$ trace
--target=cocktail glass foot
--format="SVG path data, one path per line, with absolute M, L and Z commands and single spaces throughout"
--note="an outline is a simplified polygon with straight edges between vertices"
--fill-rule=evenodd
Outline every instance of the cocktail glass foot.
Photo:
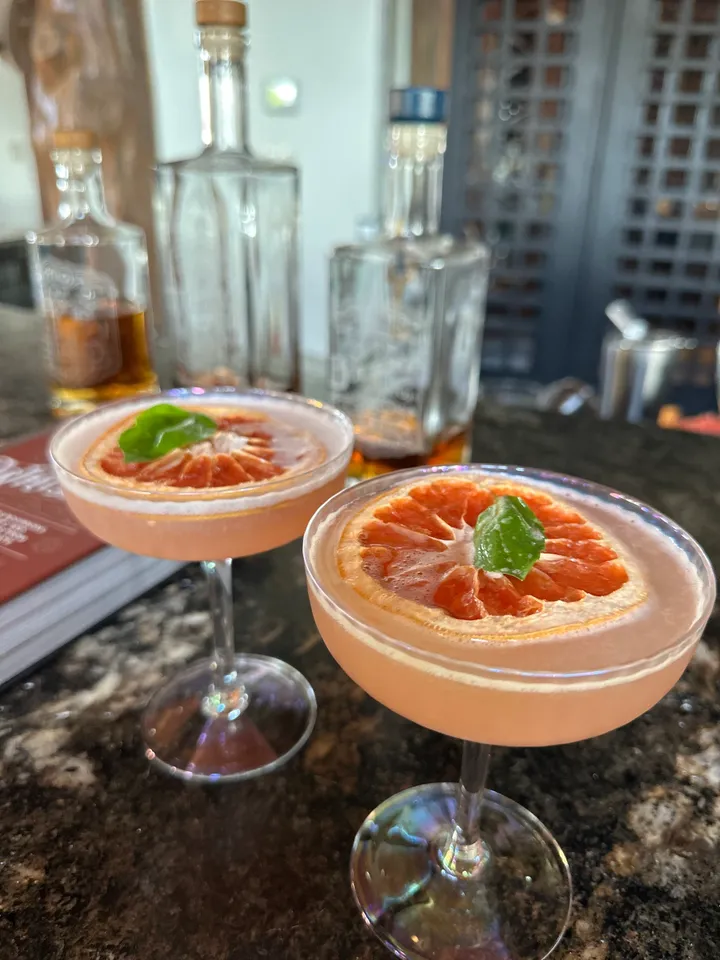
M 202 562 L 208 582 L 215 651 L 213 657 L 194 664 L 163 687 L 152 697 L 142 717 L 142 730 L 148 759 L 173 776 L 202 783 L 239 781 L 272 772 L 293 757 L 308 740 L 316 719 L 316 700 L 311 685 L 296 669 L 279 660 L 258 654 L 236 654 L 232 591 L 232 560 Z
M 311 685 L 297 670 L 281 661 L 260 655 L 237 655 L 234 661 L 238 682 L 233 690 L 216 686 L 217 666 L 213 659 L 202 660 L 180 674 L 153 696 L 142 717 L 142 732 L 148 759 L 171 775 L 198 782 L 229 782 L 252 778 L 274 771 L 293 757 L 308 740 L 316 719 L 316 701 Z
M 444 960 L 453 956 L 486 960 L 540 960 L 552 954 L 567 927 L 571 903 L 571 880 L 565 855 L 551 834 L 532 813 L 508 798 L 487 789 L 479 800 L 479 830 L 464 834 L 461 826 L 468 813 L 475 818 L 478 808 L 470 809 L 478 796 L 455 784 L 440 783 L 411 788 L 387 800 L 367 817 L 355 839 L 351 861 L 352 892 L 367 925 L 392 953 L 408 960 Z

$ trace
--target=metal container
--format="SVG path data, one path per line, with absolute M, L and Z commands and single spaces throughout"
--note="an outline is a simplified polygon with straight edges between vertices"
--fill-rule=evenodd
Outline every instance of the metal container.
M 649 332 L 641 339 L 631 339 L 614 332 L 607 335 L 603 344 L 600 375 L 600 397 L 599 414 L 602 419 L 620 418 L 636 424 L 648 419 L 655 421 L 660 409 L 668 400 L 676 383 L 679 369 L 687 356 L 687 351 L 694 349 L 697 345 L 695 340 L 684 338 L 671 331 L 658 330 Z

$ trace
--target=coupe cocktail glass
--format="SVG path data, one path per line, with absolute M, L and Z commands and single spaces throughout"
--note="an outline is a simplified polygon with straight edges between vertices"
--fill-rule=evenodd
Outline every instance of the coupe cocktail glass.
M 464 741 L 460 786 L 442 783 L 409 789 L 382 803 L 366 820 L 356 836 L 351 862 L 352 890 L 365 922 L 392 952 L 403 958 L 481 957 L 485 960 L 536 960 L 551 954 L 567 926 L 572 886 L 565 856 L 547 828 L 519 804 L 485 788 L 490 745 L 539 746 L 578 741 L 613 730 L 648 710 L 676 683 L 692 655 L 715 601 L 715 576 L 699 544 L 673 522 L 644 504 L 601 486 L 543 471 L 501 466 L 425 468 L 377 478 L 340 493 L 323 505 L 308 525 L 303 549 L 315 621 L 329 650 L 347 674 L 375 699 L 404 717 Z M 563 505 L 562 509 L 579 511 L 616 546 L 630 573 L 625 592 L 575 602 L 550 601 L 532 616 L 456 620 L 456 630 L 434 605 L 396 596 L 364 574 L 362 591 L 349 573 L 358 518 L 418 483 L 434 483 L 458 477 L 480 484 L 520 484 Z M 434 557 L 456 559 L 472 548 L 472 529 L 461 521 L 450 537 L 447 555 L 441 542 Z M 382 524 L 356 546 L 372 540 L 378 563 L 384 556 L 382 542 L 396 542 L 393 514 L 381 510 Z M 395 567 L 414 579 L 412 589 L 424 590 L 424 582 L 403 551 L 395 552 Z M 423 513 L 405 539 L 422 536 Z M 564 539 L 549 553 L 572 549 L 572 539 Z M 588 548 L 588 556 L 603 555 L 604 542 Z
M 234 392 L 193 389 L 109 405 L 66 424 L 53 437 L 50 454 L 67 502 L 79 521 L 100 539 L 118 548 L 158 558 L 201 562 L 208 579 L 215 646 L 213 656 L 193 664 L 154 695 L 143 714 L 142 727 L 148 758 L 175 776 L 200 782 L 241 780 L 274 770 L 295 754 L 307 740 L 315 723 L 316 703 L 311 686 L 298 671 L 277 659 L 235 651 L 231 572 L 232 558 L 253 555 L 285 544 L 301 536 L 311 515 L 326 499 L 343 487 L 354 438 L 349 420 L 333 408 L 316 401 L 263 391 Z M 87 468 L 87 454 L 103 437 L 160 401 L 217 416 L 258 418 L 259 426 L 278 435 L 290 450 L 285 462 L 290 463 L 295 454 L 293 445 L 310 444 L 315 456 L 305 467 L 288 467 L 287 473 L 262 480 L 212 488 L 172 488 L 160 483 L 127 483 L 111 476 L 99 477 Z

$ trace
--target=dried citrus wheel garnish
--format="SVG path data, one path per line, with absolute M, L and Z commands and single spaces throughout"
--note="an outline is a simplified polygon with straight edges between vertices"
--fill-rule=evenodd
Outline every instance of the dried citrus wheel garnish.
M 376 604 L 394 612 L 401 612 L 423 621 L 535 617 L 553 605 L 587 605 L 589 617 L 611 615 L 635 605 L 645 595 L 627 558 L 621 558 L 618 545 L 573 507 L 536 488 L 497 479 L 437 478 L 395 489 L 371 502 L 349 522 L 341 534 L 337 556 L 339 572 L 357 591 Z M 540 557 L 524 579 L 477 569 L 473 562 L 473 535 L 478 517 L 501 496 L 521 497 L 545 528 L 545 545 Z
M 128 488 L 175 489 L 209 489 L 256 483 L 295 474 L 323 462 L 326 457 L 325 447 L 314 435 L 251 410 L 193 407 L 193 412 L 202 412 L 214 419 L 217 429 L 213 435 L 199 442 L 174 450 L 156 459 L 144 462 L 127 462 L 118 442 L 119 436 L 133 424 L 133 418 L 124 419 L 91 444 L 84 457 L 82 470 L 92 479 Z

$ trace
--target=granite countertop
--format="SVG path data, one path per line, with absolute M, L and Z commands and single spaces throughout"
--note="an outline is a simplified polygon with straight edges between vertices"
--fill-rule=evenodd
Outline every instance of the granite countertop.
M 234 565 L 239 646 L 282 657 L 302 670 L 316 689 L 319 705 L 318 725 L 306 750 L 279 773 L 248 784 L 210 788 L 189 787 L 148 768 L 141 751 L 137 716 L 150 690 L 209 646 L 210 633 L 205 586 L 192 566 L 65 649 L 51 661 L 0 694 L 0 960 L 261 960 L 380 960 L 388 955 L 363 928 L 350 895 L 347 863 L 354 833 L 367 812 L 391 794 L 413 784 L 458 778 L 459 745 L 405 721 L 372 702 L 335 666 L 316 632 L 308 608 L 299 543 Z M 719 624 L 714 617 L 690 669 L 675 690 L 649 713 L 619 731 L 588 742 L 551 749 L 495 750 L 490 784 L 536 813 L 557 836 L 571 862 L 575 891 L 572 925 L 557 956 L 562 960 L 717 960 L 720 950 L 720 872 L 717 868 L 720 829 Z M 570 472 L 619 487 L 670 514 L 703 542 L 715 564 L 720 563 L 720 442 L 714 439 L 531 413 L 483 410 L 479 413 L 473 439 L 476 460 L 515 462 Z M 27 432 L 47 420 L 40 386 L 32 377 L 36 360 L 20 348 L 30 328 L 28 316 L 1 312 L 0 325 L 0 437 Z

